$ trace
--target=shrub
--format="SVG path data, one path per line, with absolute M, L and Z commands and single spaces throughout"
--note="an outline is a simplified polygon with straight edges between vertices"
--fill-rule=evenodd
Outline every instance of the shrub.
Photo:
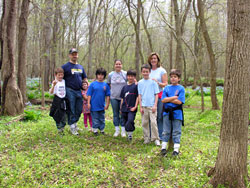
M 30 110 L 31 111 L 25 110 L 24 111 L 25 115 L 23 119 L 23 120 L 28 121 L 38 121 L 36 120 L 40 119 L 41 113 L 40 111 Z

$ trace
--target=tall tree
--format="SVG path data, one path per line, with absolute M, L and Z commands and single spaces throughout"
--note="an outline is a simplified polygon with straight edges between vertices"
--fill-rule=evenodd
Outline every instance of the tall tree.
M 139 72 L 140 72 L 140 56 L 141 58 L 142 64 L 144 64 L 144 60 L 141 49 L 140 32 L 140 25 L 142 4 L 141 0 L 137 0 L 136 17 L 136 22 L 135 19 L 133 17 L 131 7 L 132 2 L 129 0 L 124 0 L 127 6 L 129 14 L 130 19 L 134 27 L 136 40 L 135 51 L 135 59 L 136 71 Z M 139 74 L 137 74 L 137 79 L 139 79 Z
M 87 73 L 88 77 L 92 77 L 93 75 L 93 62 L 92 58 L 93 54 L 93 44 L 95 35 L 97 31 L 99 31 L 101 24 L 97 29 L 96 27 L 98 19 L 98 15 L 100 14 L 101 9 L 103 5 L 103 0 L 97 0 L 93 2 L 90 0 L 88 0 L 88 27 L 89 31 L 88 42 L 88 69 Z
M 199 17 L 203 35 L 207 47 L 208 55 L 209 53 L 210 67 L 210 79 L 211 95 L 212 109 L 219 109 L 218 101 L 216 95 L 216 70 L 215 55 L 213 49 L 212 44 L 208 31 L 205 19 L 204 12 L 204 1 L 202 0 L 197 0 L 198 4 Z
M 179 9 L 178 1 L 177 0 L 173 0 L 174 14 L 175 21 L 176 39 L 176 50 L 175 67 L 178 69 L 182 71 L 183 70 L 182 65 L 183 58 L 182 41 L 182 37 L 184 32 L 184 28 L 188 12 L 189 12 L 192 0 L 187 0 L 187 4 L 185 9 L 183 12 L 183 14 L 181 14 L 181 12 Z
M 29 5 L 30 1 L 23 0 L 22 3 L 21 10 L 21 14 L 19 19 L 19 23 L 18 42 L 18 69 L 17 73 L 18 81 L 18 87 L 19 87 L 22 94 L 24 104 L 26 100 L 26 60 L 27 52 L 26 54 L 27 42 L 27 32 L 28 28 L 27 25 L 29 13 Z
M 43 19 L 43 35 L 42 54 L 42 58 L 43 56 L 42 64 L 43 62 L 45 67 L 44 72 L 44 83 L 43 81 L 44 86 L 44 90 L 47 91 L 49 90 L 49 84 L 50 72 L 51 72 L 50 68 L 51 60 L 50 62 L 51 49 L 52 31 L 52 26 L 53 4 L 53 0 L 45 0 L 45 5 Z
M 249 108 L 249 96 L 250 86 L 249 82 L 250 76 L 250 21 L 249 17 L 250 13 L 250 1 L 246 0 L 228 0 L 227 6 L 228 12 L 227 42 L 226 61 L 226 65 L 224 87 L 224 93 L 222 115 L 222 119 L 219 149 L 215 167 L 212 171 L 214 175 L 210 182 L 215 188 L 219 185 L 235 188 L 242 188 L 246 187 L 246 181 L 248 172 L 247 167 L 248 136 Z
M 15 70 L 15 56 L 16 48 L 15 50 L 16 38 L 16 32 L 17 10 L 17 6 L 18 0 L 3 0 L 3 14 L 2 31 L 3 47 L 2 45 L 3 50 L 2 63 L 2 78 L 3 82 L 2 97 L 2 114 L 9 115 L 16 115 L 22 113 L 24 109 L 23 101 L 21 92 L 17 85 L 16 81 Z

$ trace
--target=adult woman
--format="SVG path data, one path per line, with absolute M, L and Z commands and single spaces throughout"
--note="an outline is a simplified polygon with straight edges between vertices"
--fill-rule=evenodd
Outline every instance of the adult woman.
M 113 111 L 113 123 L 115 127 L 115 130 L 114 137 L 116 137 L 119 135 L 120 131 L 119 125 L 121 125 L 121 135 L 122 137 L 126 137 L 126 134 L 123 120 L 120 115 L 120 105 L 121 101 L 120 94 L 123 87 L 124 86 L 127 84 L 126 71 L 123 71 L 122 68 L 122 64 L 121 60 L 115 60 L 114 63 L 114 72 L 113 70 L 110 74 L 109 72 L 107 83 L 110 85 L 111 89 L 111 96 L 110 98 L 111 104 Z
M 151 67 L 150 78 L 154 80 L 158 85 L 160 93 L 159 92 L 159 97 L 157 107 L 157 123 L 159 135 L 160 139 L 162 139 L 163 125 L 163 104 L 160 99 L 161 99 L 161 95 L 164 87 L 168 84 L 168 79 L 166 70 L 162 67 L 161 67 L 159 55 L 155 52 L 152 52 L 148 58 L 148 62 Z

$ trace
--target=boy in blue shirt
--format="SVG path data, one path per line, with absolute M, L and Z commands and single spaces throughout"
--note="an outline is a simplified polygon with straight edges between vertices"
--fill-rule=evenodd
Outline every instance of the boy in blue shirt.
M 157 109 L 158 97 L 159 89 L 157 83 L 153 80 L 149 78 L 149 76 L 151 69 L 150 65 L 146 64 L 144 64 L 141 68 L 142 76 L 143 74 L 143 79 L 138 82 L 138 89 L 139 99 L 140 111 L 142 115 L 142 124 L 144 136 L 144 144 L 147 144 L 151 142 L 149 141 L 155 141 L 156 146 L 160 146 L 159 136 L 158 131 L 156 119 L 157 115 Z M 151 123 L 151 126 L 149 126 L 149 119 Z M 151 133 L 151 139 L 150 136 L 150 131 Z
M 88 100 L 88 108 L 90 109 L 92 118 L 92 125 L 93 131 L 95 135 L 98 135 L 98 128 L 102 134 L 104 134 L 105 122 L 105 110 L 107 110 L 109 106 L 110 98 L 110 88 L 109 86 L 104 80 L 106 76 L 106 70 L 102 68 L 100 68 L 96 70 L 96 81 L 95 81 L 91 83 L 87 92 Z M 105 97 L 106 99 L 106 106 L 105 103 Z
M 176 69 L 172 69 L 170 73 L 170 79 L 171 85 L 166 86 L 163 91 L 162 98 L 162 102 L 164 103 L 163 122 L 163 138 L 161 154 L 165 156 L 167 152 L 166 149 L 167 144 L 172 134 L 172 138 L 174 143 L 174 147 L 173 156 L 177 156 L 179 153 L 180 143 L 181 133 L 181 129 L 183 122 L 184 117 L 183 116 L 182 104 L 186 103 L 185 102 L 185 90 L 183 86 L 179 84 L 180 79 L 181 75 L 180 71 Z

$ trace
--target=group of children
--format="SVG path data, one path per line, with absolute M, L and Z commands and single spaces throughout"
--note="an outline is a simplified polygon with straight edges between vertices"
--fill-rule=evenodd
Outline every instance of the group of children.
M 127 71 L 127 84 L 122 89 L 120 97 L 121 97 L 121 115 L 125 123 L 125 128 L 129 141 L 132 141 L 132 134 L 135 129 L 134 121 L 137 113 L 137 107 L 139 104 L 142 117 L 142 123 L 144 138 L 144 144 L 150 143 L 150 141 L 154 141 L 156 145 L 160 145 L 156 119 L 157 115 L 157 104 L 158 100 L 162 100 L 164 108 L 163 117 L 163 132 L 161 154 L 164 156 L 167 152 L 166 147 L 171 136 L 174 143 L 174 150 L 173 155 L 178 155 L 180 146 L 181 128 L 183 124 L 183 113 L 182 106 L 185 102 L 185 88 L 179 84 L 181 75 L 180 70 L 172 69 L 170 73 L 170 80 L 171 84 L 165 87 L 161 99 L 158 97 L 159 89 L 155 81 L 149 78 L 149 76 L 151 69 L 150 65 L 146 64 L 141 67 L 142 79 L 136 84 L 136 72 L 132 70 Z M 88 126 L 87 121 L 89 118 L 89 123 L 94 135 L 105 134 L 105 110 L 108 109 L 110 101 L 110 86 L 104 81 L 107 73 L 105 69 L 100 68 L 96 70 L 96 80 L 92 82 L 88 87 L 88 81 L 83 81 L 82 86 L 82 95 L 84 100 L 83 104 L 84 124 L 86 129 Z M 67 101 L 65 98 L 65 84 L 63 78 L 63 69 L 57 67 L 55 74 L 56 79 L 53 82 L 50 92 L 55 95 L 50 114 L 56 122 L 57 127 L 60 133 L 62 132 L 65 125 L 65 116 L 67 112 Z M 58 112 L 61 112 L 59 116 Z

